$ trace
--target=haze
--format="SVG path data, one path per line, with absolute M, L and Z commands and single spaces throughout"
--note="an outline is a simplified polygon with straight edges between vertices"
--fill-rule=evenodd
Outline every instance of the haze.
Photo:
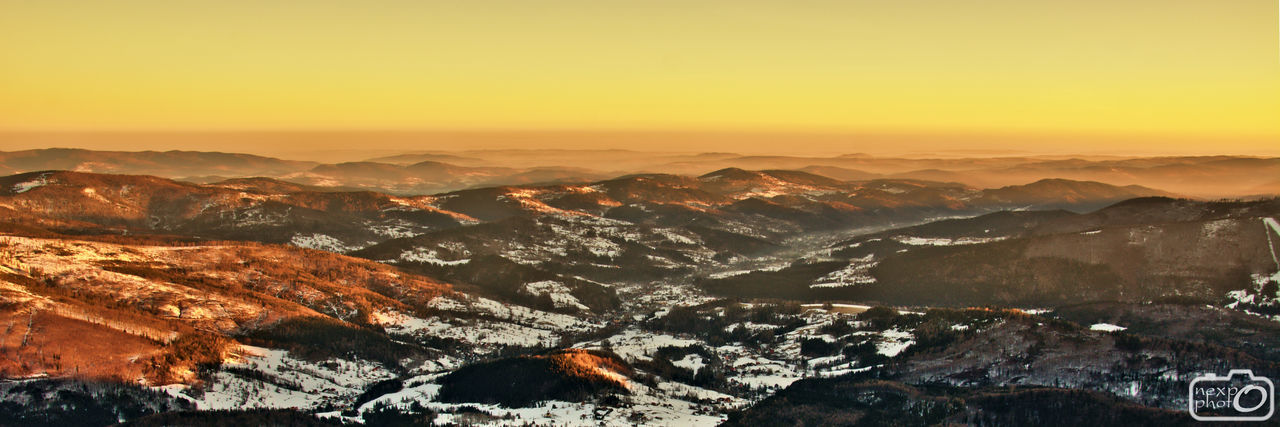
M 280 154 L 345 149 L 413 150 L 479 148 L 611 148 L 758 153 L 941 153 L 950 150 L 992 150 L 996 152 L 1275 155 L 1280 144 L 1280 45 L 1277 40 L 1276 1 L 980 2 L 931 1 L 679 2 L 517 1 L 433 2 L 97 2 L 0 0 L 0 150 L 65 146 L 101 149 L 202 149 Z

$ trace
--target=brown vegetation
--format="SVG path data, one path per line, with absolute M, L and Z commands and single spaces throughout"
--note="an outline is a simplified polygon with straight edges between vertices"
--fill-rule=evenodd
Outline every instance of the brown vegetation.
M 237 243 L 202 245 L 147 246 L 64 239 L 57 240 L 8 237 L 0 241 L 0 285 L 0 376 L 12 378 L 35 375 L 70 376 L 163 384 L 194 381 L 201 366 L 219 364 L 236 345 L 231 337 L 276 324 L 282 319 L 302 317 L 329 319 L 350 328 L 373 327 L 373 314 L 386 310 L 409 312 L 424 310 L 429 300 L 449 291 L 449 286 L 424 277 L 401 272 L 389 266 L 320 251 L 269 245 Z

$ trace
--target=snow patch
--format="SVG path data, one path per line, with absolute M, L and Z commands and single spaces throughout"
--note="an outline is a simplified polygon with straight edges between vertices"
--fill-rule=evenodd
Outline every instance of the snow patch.
M 673 365 L 679 367 L 689 370 L 696 374 L 702 367 L 707 365 L 701 356 L 697 354 L 688 354 L 683 358 L 672 362 Z
M 52 182 L 48 178 L 50 174 L 46 173 L 38 176 L 34 180 L 19 183 L 12 186 L 11 188 L 14 193 L 23 193 L 31 190 L 40 187 L 50 184 Z
M 547 281 L 541 281 L 526 283 L 521 290 L 521 292 L 531 296 L 540 297 L 544 295 L 549 295 L 556 308 L 573 307 L 583 311 L 589 311 L 589 307 L 581 304 L 579 300 L 571 294 L 571 289 L 566 285 L 558 281 L 545 280 Z
M 900 236 L 893 237 L 894 240 L 904 244 L 916 246 L 947 246 L 964 245 L 979 244 L 999 241 L 1007 239 L 1005 237 L 991 237 L 987 238 L 969 237 L 962 237 L 954 239 L 948 238 L 932 238 L 912 236 Z
M 409 262 L 419 262 L 440 265 L 459 265 L 468 263 L 471 259 L 449 260 L 444 260 L 439 258 L 437 250 L 420 247 L 402 252 L 399 257 L 399 260 Z
M 305 234 L 300 233 L 294 235 L 289 242 L 294 246 L 340 253 L 360 249 L 355 246 L 350 246 L 338 239 L 324 234 L 317 233 Z
M 909 331 L 900 331 L 896 329 L 892 329 L 881 332 L 880 339 L 876 344 L 877 352 L 882 355 L 889 357 L 894 357 L 914 343 L 913 336 Z
M 1128 328 L 1116 325 L 1107 323 L 1097 323 L 1090 326 L 1090 330 L 1094 331 L 1109 332 L 1125 331 Z
M 850 260 L 850 264 L 842 269 L 834 271 L 816 280 L 810 287 L 813 288 L 830 288 L 843 287 L 875 283 L 876 279 L 870 274 L 870 270 L 879 263 L 873 259 L 875 254 L 869 254 L 864 257 Z

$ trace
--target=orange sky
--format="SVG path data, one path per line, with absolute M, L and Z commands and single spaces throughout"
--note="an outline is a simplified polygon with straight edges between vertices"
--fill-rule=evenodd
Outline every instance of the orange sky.
M 376 148 L 405 149 L 571 145 L 609 147 L 651 141 L 645 148 L 693 150 L 863 152 L 983 148 L 1049 151 L 1209 152 L 1275 154 L 1280 148 L 1280 11 L 1275 0 L 1141 0 L 1111 1 L 941 0 L 865 1 L 645 0 L 305 1 L 0 1 L 0 131 L 75 131 L 34 138 L 29 133 L 0 135 L 0 149 L 34 148 L 55 140 L 93 148 L 261 148 L 262 138 L 210 144 L 206 139 L 100 137 L 101 130 L 164 131 L 278 129 L 313 132 L 340 130 L 416 130 L 418 138 L 373 138 Z M 318 148 L 342 148 L 371 138 L 338 133 Z M 305 138 L 267 138 L 276 150 L 307 147 Z M 523 139 L 491 130 L 537 130 Z M 433 130 L 480 130 L 464 138 Z M 665 142 L 653 135 L 684 135 Z

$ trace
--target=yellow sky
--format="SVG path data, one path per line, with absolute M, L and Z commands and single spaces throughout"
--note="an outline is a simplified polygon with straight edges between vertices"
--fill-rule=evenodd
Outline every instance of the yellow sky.
M 396 1 L 188 0 L 130 1 L 0 0 L 0 130 L 379 129 L 563 129 L 600 130 L 954 134 L 1034 134 L 1145 135 L 1157 145 L 1162 135 L 1179 137 L 1179 145 L 1218 141 L 1234 151 L 1265 150 L 1280 145 L 1280 50 L 1276 0 L 885 0 L 881 1 L 541 0 Z

